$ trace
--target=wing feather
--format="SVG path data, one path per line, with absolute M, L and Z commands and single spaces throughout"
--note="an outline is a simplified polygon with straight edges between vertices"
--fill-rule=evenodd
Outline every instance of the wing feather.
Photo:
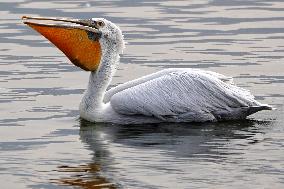
M 126 88 L 112 95 L 110 101 L 111 105 L 116 112 L 127 115 L 140 114 L 148 116 L 154 116 L 158 118 L 167 120 L 172 119 L 184 119 L 188 119 L 207 120 L 214 120 L 217 116 L 243 107 L 258 106 L 260 105 L 248 91 L 240 88 L 232 84 L 232 80 L 225 76 L 212 72 L 189 69 L 184 71 L 180 70 L 173 70 L 160 75 L 152 79 L 140 83 L 140 84 Z M 203 118 L 199 118 L 202 114 Z
M 175 72 L 181 70 L 178 68 L 168 68 L 170 69 L 165 69 L 152 74 L 147 75 L 137 79 L 131 80 L 133 81 L 129 81 L 125 83 L 124 83 L 112 88 L 105 93 L 104 97 L 104 101 L 105 103 L 109 102 L 112 96 L 117 93 L 124 90 L 138 85 L 148 81 L 162 76 L 169 73 Z

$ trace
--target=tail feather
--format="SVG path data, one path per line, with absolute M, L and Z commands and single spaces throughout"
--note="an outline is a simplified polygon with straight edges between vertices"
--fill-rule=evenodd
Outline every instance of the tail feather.
M 259 111 L 266 110 L 274 110 L 276 109 L 271 106 L 264 104 L 266 105 L 257 106 L 253 106 L 248 108 L 247 113 L 249 115 L 253 114 Z

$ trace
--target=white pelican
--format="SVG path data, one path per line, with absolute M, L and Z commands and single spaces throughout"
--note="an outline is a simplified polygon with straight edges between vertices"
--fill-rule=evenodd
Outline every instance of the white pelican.
M 24 23 L 25 23 L 44 36 L 62 51 L 70 60 L 75 65 L 85 70 L 90 72 L 88 87 L 80 104 L 80 116 L 84 119 L 94 122 L 106 122 L 124 124 L 133 124 L 167 122 L 198 122 L 243 119 L 249 115 L 261 110 L 272 110 L 271 106 L 257 102 L 252 94 L 248 91 L 234 85 L 231 77 L 227 77 L 223 75 L 213 72 L 187 68 L 177 69 L 166 69 L 122 84 L 107 91 L 107 88 L 115 71 L 124 48 L 124 39 L 121 31 L 114 23 L 102 18 L 95 18 L 83 20 L 75 19 L 63 19 L 53 18 L 31 17 L 23 16 Z M 35 20 L 48 21 L 53 21 L 53 23 L 39 23 Z

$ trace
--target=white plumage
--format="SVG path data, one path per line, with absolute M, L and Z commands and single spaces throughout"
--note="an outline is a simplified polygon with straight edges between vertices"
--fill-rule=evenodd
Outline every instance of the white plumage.
M 139 115 L 152 116 L 162 121 L 179 122 L 198 122 L 224 120 L 237 119 L 242 119 L 262 108 L 264 109 L 268 107 L 257 102 L 252 95 L 248 91 L 233 85 L 232 78 L 213 72 L 204 71 L 196 69 L 167 69 L 157 73 L 117 86 L 106 93 L 106 100 L 109 100 L 111 106 L 115 112 L 124 115 Z

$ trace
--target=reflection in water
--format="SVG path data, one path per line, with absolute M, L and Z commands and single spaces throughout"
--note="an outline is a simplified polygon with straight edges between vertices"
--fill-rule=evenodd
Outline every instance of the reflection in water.
M 54 179 L 50 180 L 54 183 L 61 185 L 70 185 L 75 187 L 79 187 L 85 189 L 112 189 L 116 188 L 114 184 L 109 182 L 104 178 L 100 176 L 99 175 L 100 167 L 101 166 L 94 163 L 89 163 L 91 164 L 76 166 L 78 167 L 63 166 L 59 166 L 57 170 L 55 171 L 60 172 L 64 172 L 73 173 L 75 174 L 71 176 L 66 178 Z
M 164 176 L 174 173 L 183 173 L 183 167 L 188 165 L 188 161 L 195 162 L 205 162 L 209 161 L 218 164 L 223 164 L 234 161 L 234 155 L 242 155 L 243 151 L 236 151 L 230 147 L 237 141 L 240 147 L 248 146 L 262 141 L 264 139 L 257 137 L 262 131 L 258 127 L 268 127 L 272 123 L 268 121 L 263 121 L 247 120 L 235 122 L 180 124 L 175 123 L 125 126 L 119 125 L 95 123 L 91 123 L 80 119 L 80 138 L 93 153 L 93 162 L 87 165 L 87 170 L 91 169 L 90 167 L 94 166 L 92 174 L 97 175 L 99 171 L 109 179 L 101 178 L 100 182 L 110 183 L 110 181 L 119 184 L 133 188 L 138 188 L 142 186 L 149 188 L 154 187 L 146 183 L 148 178 L 144 178 L 140 171 L 145 170 L 154 176 L 163 172 Z M 65 179 L 61 182 L 67 184 L 85 186 L 86 181 L 80 178 L 89 174 L 89 171 L 85 174 L 80 170 L 80 175 L 70 179 Z M 87 175 L 88 183 L 97 182 L 98 178 L 94 176 L 90 179 Z M 158 179 L 155 186 L 160 187 Z M 170 185 L 169 181 L 163 181 L 164 185 L 166 183 Z M 124 171 L 129 171 L 127 175 L 124 175 Z M 174 166 L 167 165 L 170 161 Z M 139 154 L 139 150 L 143 152 L 143 155 Z M 139 187 L 135 184 L 139 182 Z M 152 184 L 156 181 L 152 180 Z

